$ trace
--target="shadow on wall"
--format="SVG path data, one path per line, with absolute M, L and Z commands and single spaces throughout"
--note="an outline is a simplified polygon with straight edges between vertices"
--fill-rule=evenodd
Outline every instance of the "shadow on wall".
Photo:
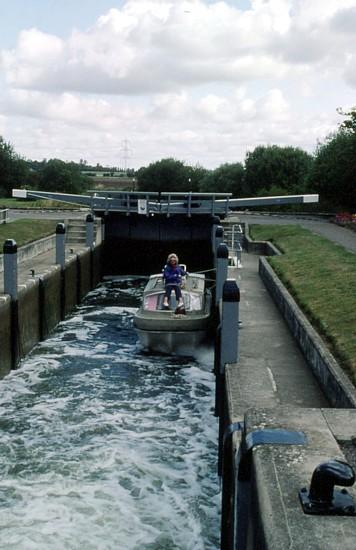
M 169 218 L 165 216 L 158 216 L 150 217 L 134 215 L 126 216 L 110 214 L 105 226 L 104 275 L 128 274 L 147 275 L 160 272 L 165 265 L 168 254 L 174 252 L 178 255 L 180 262 L 186 264 L 188 271 L 210 269 L 213 265 L 213 259 L 211 245 L 212 216 L 197 216 L 190 218 L 183 216 L 173 216 Z
M 153 273 L 159 273 L 163 268 L 166 262 L 168 254 L 173 252 L 177 254 L 180 262 L 186 264 L 188 272 L 211 269 L 213 265 L 213 257 L 211 251 L 211 243 L 206 241 L 197 241 L 191 242 L 181 241 L 167 242 L 163 243 L 144 241 L 132 241 L 113 239 L 107 239 L 105 242 L 104 257 L 104 275 L 117 275 L 121 274 L 142 275 L 149 275 Z

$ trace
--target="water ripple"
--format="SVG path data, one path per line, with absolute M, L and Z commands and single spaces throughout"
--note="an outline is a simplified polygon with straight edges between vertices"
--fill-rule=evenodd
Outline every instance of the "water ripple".
M 132 317 L 142 292 L 142 280 L 124 279 L 103 285 L 94 291 L 72 317 L 61 323 L 51 338 L 42 343 L 28 356 L 19 369 L 1 381 L 0 416 L 0 509 L 1 549 L 32 550 L 52 549 L 121 550 L 211 550 L 218 548 L 219 512 L 219 492 L 216 470 L 217 423 L 212 413 L 214 385 L 211 354 L 207 352 L 201 363 L 185 358 L 146 354 L 140 349 L 132 325 Z

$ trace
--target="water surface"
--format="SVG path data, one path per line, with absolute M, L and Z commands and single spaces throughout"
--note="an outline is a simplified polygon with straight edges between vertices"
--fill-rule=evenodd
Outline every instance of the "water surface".
M 0 382 L 0 548 L 21 550 L 76 549 L 210 550 L 218 548 L 219 530 L 219 490 L 216 472 L 217 440 L 217 423 L 212 413 L 214 382 L 212 372 L 212 355 L 207 351 L 200 360 L 143 353 L 137 341 L 131 321 L 143 290 L 143 280 L 123 279 L 104 284 L 90 294 L 87 299 L 56 331 L 50 338 L 35 348 L 18 369 Z

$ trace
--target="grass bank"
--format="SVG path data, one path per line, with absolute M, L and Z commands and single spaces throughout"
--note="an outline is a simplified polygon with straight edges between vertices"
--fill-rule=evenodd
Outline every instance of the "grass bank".
M 318 332 L 325 340 L 333 354 L 356 386 L 356 255 L 347 251 L 341 246 L 296 225 L 283 226 L 279 225 L 250 225 L 250 236 L 255 240 L 268 240 L 277 246 L 284 255 L 271 257 L 268 260 L 279 277 Z
M 13 198 L 0 198 L 0 209 L 13 208 L 25 209 L 30 208 L 53 209 L 69 209 L 80 208 L 82 205 L 77 205 L 60 202 L 53 200 L 46 200 L 42 199 L 38 200 L 29 200 L 31 199 L 24 200 Z M 82 206 L 84 209 L 85 207 L 83 204 Z
M 31 220 L 28 219 L 24 220 L 19 220 L 9 223 L 0 225 L 0 243 L 4 243 L 6 239 L 14 239 L 19 247 L 41 238 L 55 233 L 57 222 L 56 220 Z M 1 247 L 0 253 L 2 253 L 2 245 Z

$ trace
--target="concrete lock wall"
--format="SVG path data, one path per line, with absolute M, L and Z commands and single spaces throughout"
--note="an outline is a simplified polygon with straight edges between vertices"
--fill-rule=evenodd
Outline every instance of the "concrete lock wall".
M 0 378 L 2 378 L 11 371 L 12 361 L 12 352 L 11 339 L 9 335 L 11 334 L 11 301 L 10 297 L 5 295 L 0 298 L 0 347 L 1 351 L 0 370 Z
M 59 265 L 54 265 L 39 277 L 31 279 L 18 287 L 18 297 L 16 301 L 11 301 L 10 296 L 4 295 L 0 298 L 0 378 L 4 377 L 13 368 L 17 367 L 20 359 L 30 352 L 39 341 L 46 338 L 64 316 L 68 314 L 93 287 L 100 282 L 101 270 L 101 245 L 92 250 L 88 248 L 71 257 L 66 260 L 63 272 Z
M 92 286 L 92 272 L 91 257 L 91 253 L 90 248 L 86 250 L 82 251 L 77 254 L 78 272 L 78 301 L 84 298 L 85 295 L 91 290 Z
M 18 333 L 19 355 L 22 357 L 29 353 L 32 349 L 40 340 L 40 317 L 39 284 L 39 280 L 31 280 L 25 285 L 21 285 L 18 294 Z
M 54 266 L 52 270 L 46 273 L 39 279 L 40 301 L 40 321 L 41 339 L 45 339 L 61 320 L 61 293 L 62 279 L 60 266 Z
M 104 245 L 100 244 L 93 249 L 92 262 L 92 286 L 94 287 L 98 285 L 102 278 L 102 268 L 103 250 L 103 246 Z
M 64 291 L 64 313 L 63 311 L 64 316 L 68 314 L 77 305 L 78 301 L 78 264 L 76 256 L 73 256 L 67 260 L 66 259 L 64 274 L 63 273 L 64 281 L 63 285 Z

